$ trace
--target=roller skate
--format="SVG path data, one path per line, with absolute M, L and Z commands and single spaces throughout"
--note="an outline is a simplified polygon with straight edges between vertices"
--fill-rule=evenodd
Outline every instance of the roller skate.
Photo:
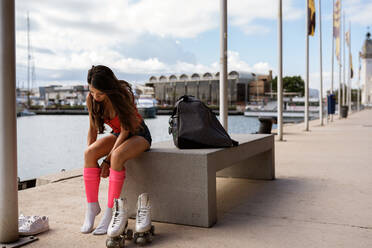
M 107 231 L 107 235 L 108 237 L 106 241 L 106 248 L 121 248 L 125 247 L 125 239 L 131 240 L 133 236 L 133 232 L 131 229 L 127 229 L 128 227 L 128 211 L 127 206 L 126 199 L 121 198 L 119 199 L 114 199 L 114 203 L 113 214 L 110 224 Z
M 136 224 L 135 229 L 136 231 L 133 238 L 135 244 L 141 245 L 141 246 L 152 242 L 152 236 L 156 234 L 154 233 L 155 229 L 153 225 L 151 225 L 151 207 L 149 197 L 147 193 L 142 193 L 138 198 L 137 207 Z

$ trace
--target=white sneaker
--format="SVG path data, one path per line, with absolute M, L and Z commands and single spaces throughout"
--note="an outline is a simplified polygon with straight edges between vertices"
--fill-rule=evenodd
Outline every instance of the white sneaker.
M 18 227 L 24 226 L 23 225 L 24 223 L 28 221 L 27 220 L 32 216 L 26 216 L 22 214 L 20 214 L 18 218 Z
M 19 227 L 19 234 L 22 235 L 33 235 L 41 233 L 46 231 L 49 230 L 49 220 L 47 216 L 41 216 L 43 217 L 35 216 L 28 216 L 26 217 L 27 221 L 24 222 L 22 226 Z
M 143 233 L 149 231 L 151 228 L 151 207 L 149 197 L 147 193 L 142 193 L 138 198 L 137 206 L 136 225 L 136 232 L 139 233 Z
M 113 212 L 112 218 L 108 228 L 107 233 L 108 237 L 116 237 L 124 233 L 125 230 L 127 226 L 128 220 L 128 215 L 127 202 L 125 198 L 121 198 L 117 199 L 114 199 L 114 203 Z

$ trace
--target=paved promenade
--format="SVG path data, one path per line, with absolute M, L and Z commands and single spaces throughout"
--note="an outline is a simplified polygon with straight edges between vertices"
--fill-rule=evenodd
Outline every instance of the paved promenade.
M 213 228 L 201 228 L 161 223 L 155 223 L 157 236 L 149 247 L 204 247 L 266 247 L 327 247 L 368 248 L 372 247 L 372 110 L 365 110 L 341 120 L 337 118 L 330 124 L 320 128 L 319 120 L 310 122 L 310 132 L 304 132 L 304 124 L 286 125 L 284 129 L 284 142 L 276 141 L 276 181 L 256 181 L 252 180 L 217 178 L 218 222 Z M 79 170 L 72 172 L 66 172 L 66 176 L 71 178 L 25 190 L 19 192 L 19 211 L 26 215 L 49 215 L 51 231 L 38 235 L 39 240 L 26 247 L 105 247 L 106 236 L 94 236 L 90 234 L 81 234 L 79 230 L 84 218 L 85 200 L 82 176 L 74 177 L 83 171 Z M 104 179 L 100 191 L 101 206 L 106 206 L 108 180 Z M 134 220 L 130 220 L 129 226 L 134 228 Z M 132 243 L 127 243 L 129 247 L 137 247 Z

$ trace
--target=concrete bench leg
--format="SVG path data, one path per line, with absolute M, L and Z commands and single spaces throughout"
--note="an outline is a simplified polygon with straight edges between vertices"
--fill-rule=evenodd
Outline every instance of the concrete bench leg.
M 123 187 L 122 196 L 127 197 L 131 217 L 135 217 L 136 211 L 137 198 L 141 193 L 146 192 L 150 194 L 152 205 L 152 220 L 157 221 L 204 227 L 210 227 L 215 223 L 217 218 L 216 203 L 216 182 L 215 171 L 209 170 L 205 157 L 199 156 L 179 155 L 174 155 L 170 154 L 160 159 L 150 152 L 138 158 L 128 162 L 126 166 L 126 179 Z
M 230 167 L 220 170 L 215 174 L 219 177 L 227 177 L 240 178 L 255 179 L 259 179 L 270 180 L 275 179 L 275 169 L 274 148 L 265 152 L 261 153 L 243 161 L 233 165 Z

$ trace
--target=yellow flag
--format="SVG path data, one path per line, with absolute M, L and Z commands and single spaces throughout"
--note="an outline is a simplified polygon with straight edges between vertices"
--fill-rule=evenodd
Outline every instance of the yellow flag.
M 337 59 L 340 63 L 340 48 L 341 44 L 340 37 L 340 0 L 337 0 L 335 3 L 333 17 L 333 36 L 335 40 L 336 45 L 336 49 L 335 50 Z
M 308 21 L 309 19 L 308 26 L 308 35 L 314 36 L 315 28 L 315 7 L 314 0 L 309 0 L 308 13 Z

